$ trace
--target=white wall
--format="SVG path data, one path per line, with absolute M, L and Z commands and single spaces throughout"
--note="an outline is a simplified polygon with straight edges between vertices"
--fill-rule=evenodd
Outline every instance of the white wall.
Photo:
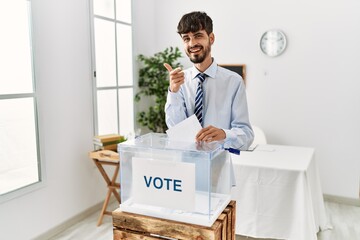
M 103 201 L 106 193 L 106 184 L 92 162 L 87 155 L 92 148 L 93 125 L 92 106 L 92 89 L 90 65 L 91 63 L 88 0 L 64 0 L 60 1 L 52 0 L 43 1 L 39 0 L 32 0 L 34 29 L 36 74 L 39 105 L 39 122 L 42 158 L 45 163 L 46 177 L 47 179 L 43 188 L 6 202 L 0 204 L 0 239 L 32 239 L 57 226 L 70 218 Z
M 140 53 L 146 56 L 152 55 L 154 52 L 154 47 L 156 44 L 156 34 L 153 33 L 156 32 L 155 13 L 156 13 L 155 9 L 154 0 L 139 1 L 135 0 L 136 1 L 132 1 L 133 13 L 133 22 L 132 22 L 134 31 L 133 32 L 133 56 L 135 64 L 134 65 L 134 79 L 138 79 L 139 63 L 138 65 L 137 57 Z M 136 114 L 135 119 L 135 128 L 138 128 L 142 129 L 141 135 L 150 131 L 145 127 L 139 126 L 136 120 L 137 112 L 147 111 L 148 107 L 153 104 L 154 101 L 150 98 L 145 96 L 141 96 L 141 102 L 135 102 L 135 110 L 134 108 Z M 136 83 L 134 89 L 135 93 L 139 91 Z
M 136 32 L 139 53 L 159 52 L 169 46 L 179 46 L 182 50 L 182 43 L 175 31 L 179 20 L 184 13 L 196 10 L 205 11 L 211 16 L 214 22 L 215 43 L 213 47 L 213 55 L 218 63 L 243 63 L 247 65 L 247 93 L 252 123 L 263 128 L 270 143 L 314 147 L 316 151 L 316 160 L 319 167 L 323 192 L 327 194 L 351 198 L 358 198 L 359 184 L 360 155 L 357 149 L 360 144 L 360 96 L 359 65 L 360 45 L 360 2 L 356 0 L 337 0 L 299 1 L 277 0 L 270 1 L 200 0 L 196 1 L 188 0 L 177 1 L 155 0 L 155 29 L 152 22 L 149 27 L 156 39 L 153 46 L 147 45 L 148 32 Z M 273 28 L 283 29 L 288 38 L 288 47 L 284 54 L 276 58 L 270 58 L 262 54 L 258 43 L 263 32 Z M 149 19 L 143 18 L 137 23 L 145 27 Z M 190 66 L 190 62 L 185 57 L 183 61 L 185 66 Z M 139 8 L 136 12 L 146 11 Z

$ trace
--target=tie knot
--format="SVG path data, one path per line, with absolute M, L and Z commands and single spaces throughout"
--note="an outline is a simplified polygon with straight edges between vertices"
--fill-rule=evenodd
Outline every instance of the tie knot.
M 202 84 L 205 80 L 205 78 L 208 76 L 204 73 L 198 73 L 196 77 L 201 81 Z

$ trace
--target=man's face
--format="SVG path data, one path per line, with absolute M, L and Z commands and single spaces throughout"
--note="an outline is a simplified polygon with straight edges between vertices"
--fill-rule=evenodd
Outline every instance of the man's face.
M 181 34 L 182 40 L 183 40 L 184 48 L 185 52 L 192 62 L 196 64 L 197 63 L 202 63 L 210 54 L 211 50 L 211 46 L 213 42 L 214 38 L 213 37 L 213 33 L 209 34 L 208 36 L 205 30 L 201 30 L 199 31 L 194 33 L 190 32 L 189 33 Z

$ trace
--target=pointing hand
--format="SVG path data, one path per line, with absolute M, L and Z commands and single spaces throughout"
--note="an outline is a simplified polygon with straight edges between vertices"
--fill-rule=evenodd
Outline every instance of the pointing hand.
M 173 92 L 178 92 L 180 88 L 180 86 L 184 83 L 185 77 L 184 78 L 184 73 L 181 68 L 179 68 L 173 69 L 168 63 L 164 63 L 164 67 L 168 70 L 170 78 L 170 91 Z

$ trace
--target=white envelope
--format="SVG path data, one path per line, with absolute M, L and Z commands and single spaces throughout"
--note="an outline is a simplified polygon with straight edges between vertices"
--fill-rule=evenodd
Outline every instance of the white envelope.
M 202 129 L 201 125 L 198 120 L 197 118 L 193 113 L 193 115 L 174 126 L 167 130 L 166 132 L 170 141 L 183 142 L 194 143 L 195 141 L 196 134 Z

